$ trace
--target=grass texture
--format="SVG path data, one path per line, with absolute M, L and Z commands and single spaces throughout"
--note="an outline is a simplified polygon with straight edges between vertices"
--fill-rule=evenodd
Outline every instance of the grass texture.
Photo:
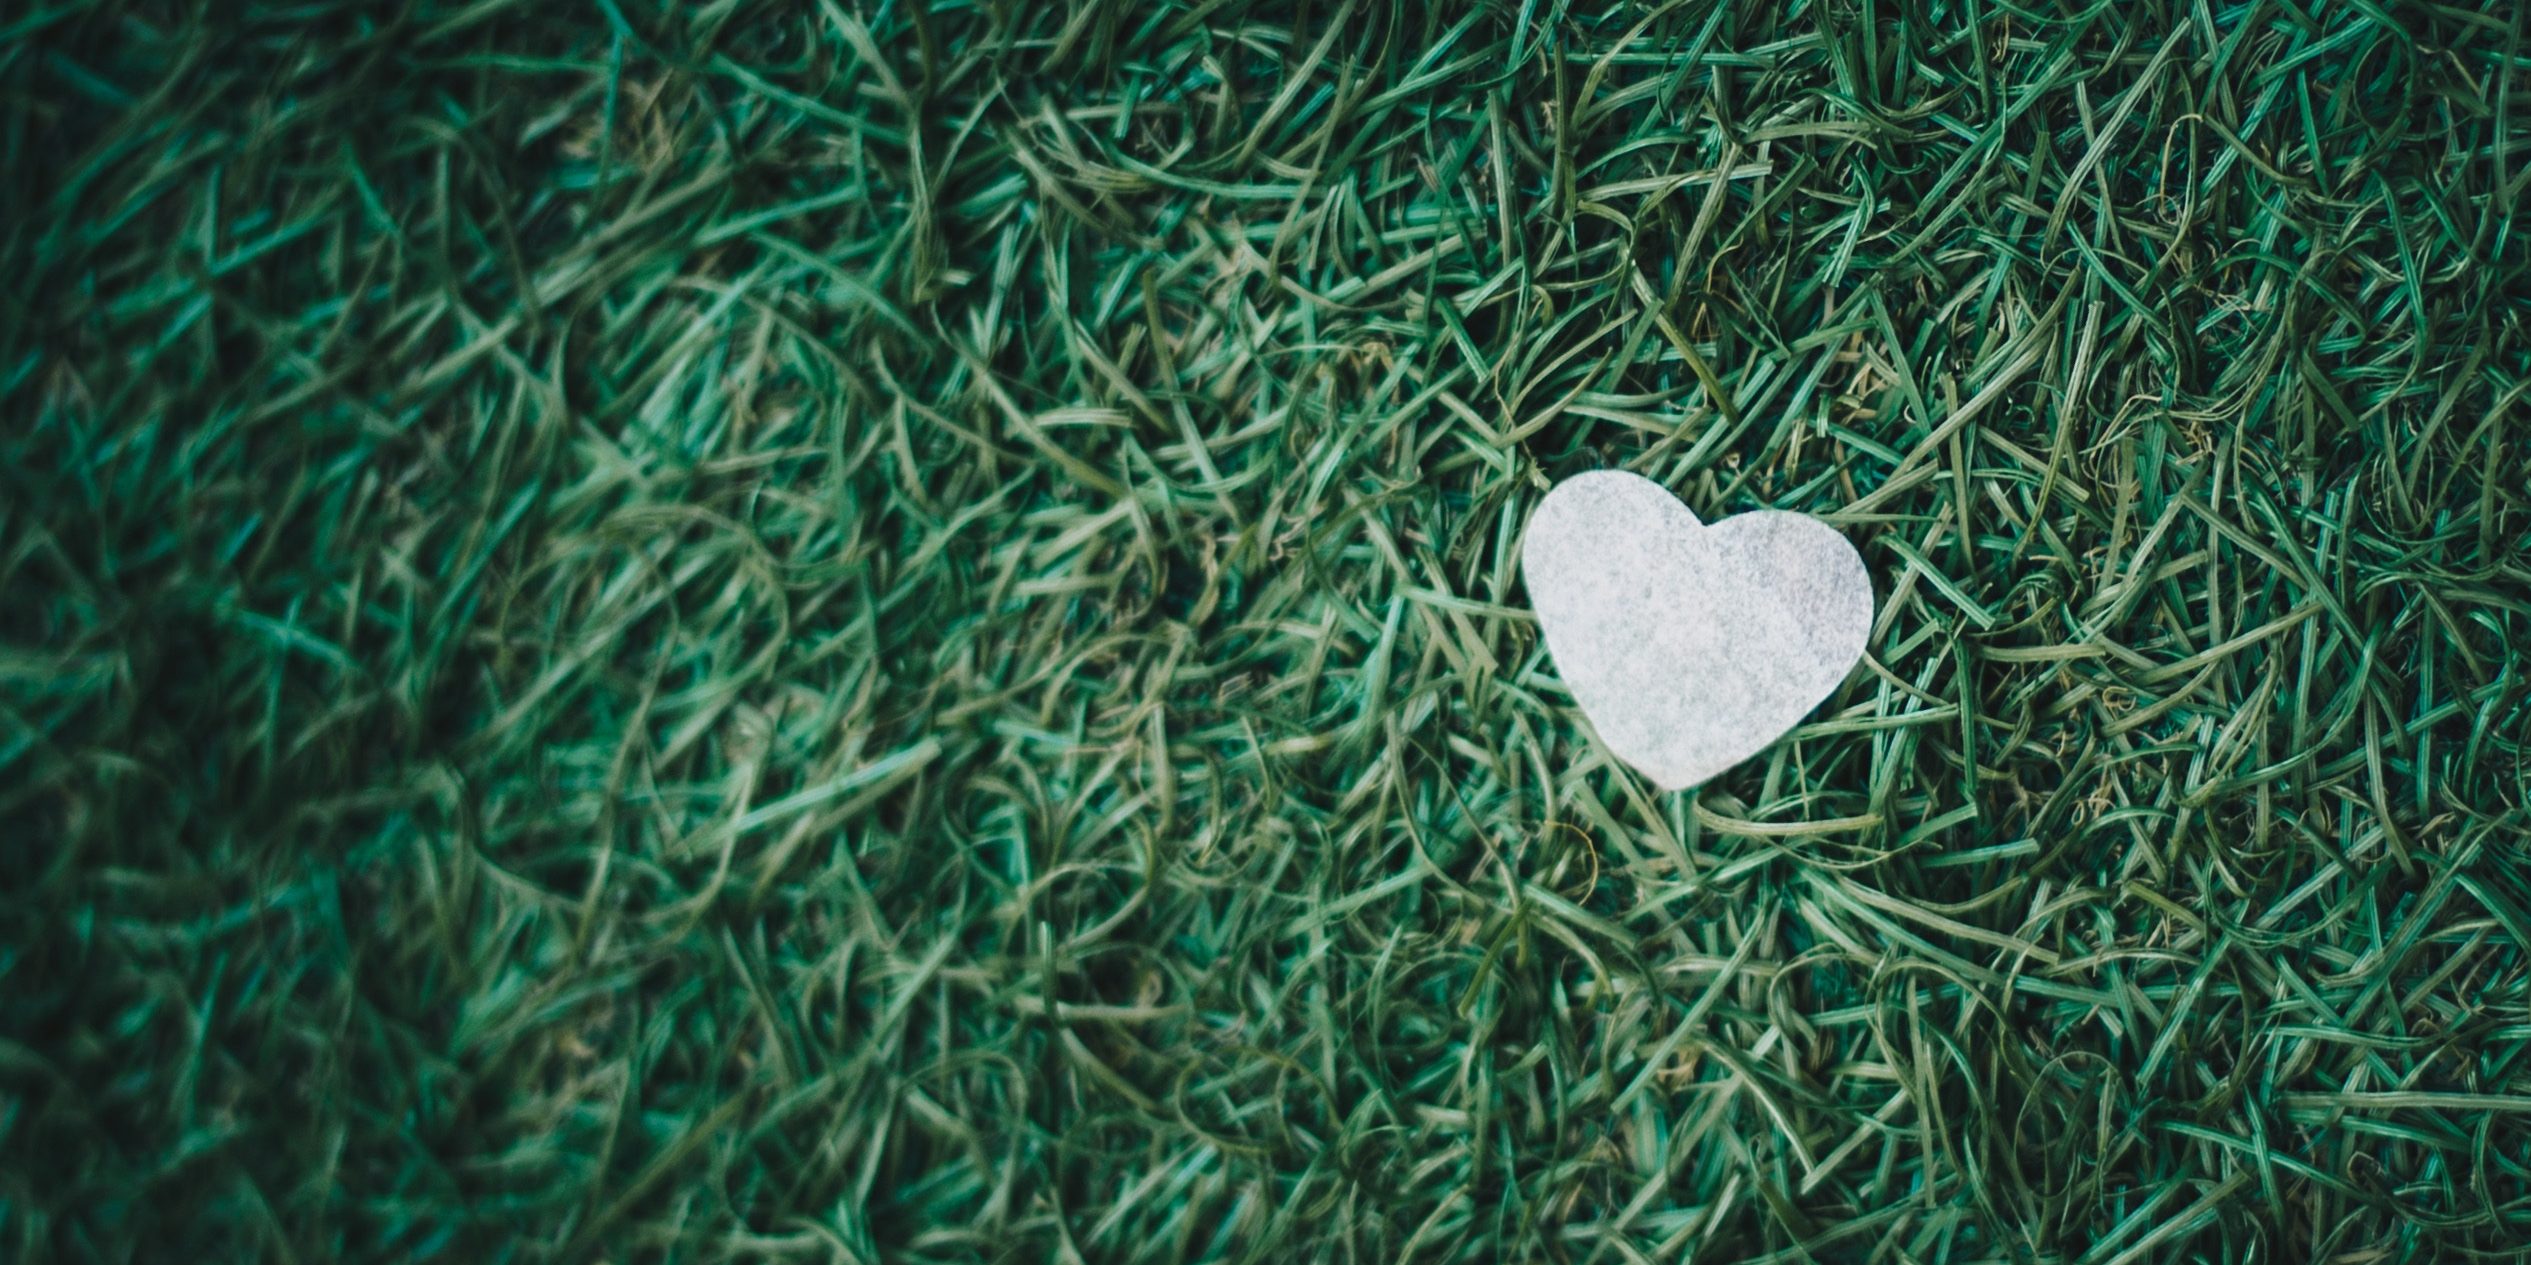
M 1411 4 L 1398 0 L 821 0 L 797 4 L 34 0 L 0 14 L 0 155 L 0 1259 L 63 1260 L 2062 1263 L 2519 1261 L 2531 1246 L 2531 19 L 2507 0 L 1998 0 Z M 1523 519 L 1555 477 L 1615 464 L 1661 480 L 1707 519 L 1769 505 L 1819 514 L 1860 545 L 1879 593 L 1868 662 L 1787 741 L 1693 794 L 1658 794 L 1590 743 L 1541 648 L 1515 565 Z

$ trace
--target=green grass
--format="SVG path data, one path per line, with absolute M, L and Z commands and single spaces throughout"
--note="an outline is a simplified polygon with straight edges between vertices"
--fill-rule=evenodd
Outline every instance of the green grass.
M 2531 23 L 2508 1 L 2196 0 L 1577 4 L 1050 0 L 407 4 L 29 0 L 0 24 L 0 1259 L 55 1260 L 2058 1262 L 2516 1260 L 2531 1252 Z M 1822 515 L 1863 549 L 1881 604 L 1867 664 L 1789 740 L 1694 794 L 1658 794 L 1587 740 L 1539 642 L 1515 566 L 1522 522 L 1555 477 L 1612 464 L 1656 477 L 1707 518 L 1773 505 Z

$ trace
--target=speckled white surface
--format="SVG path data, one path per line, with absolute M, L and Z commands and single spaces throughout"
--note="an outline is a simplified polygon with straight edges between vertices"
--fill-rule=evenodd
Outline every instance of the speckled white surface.
M 1861 656 L 1873 616 L 1872 585 L 1858 552 L 1837 530 L 1798 512 L 1761 511 L 1706 524 L 1660 485 L 1631 473 L 1606 469 L 1571 477 L 1552 488 L 1528 523 L 1522 571 L 1556 670 L 1606 747 L 1668 791 L 1696 785 L 1771 745 L 1841 683 Z

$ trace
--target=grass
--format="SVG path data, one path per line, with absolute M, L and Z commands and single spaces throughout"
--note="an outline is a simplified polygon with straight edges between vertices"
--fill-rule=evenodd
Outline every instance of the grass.
M 2531 1247 L 2531 20 L 2508 2 L 2202 0 L 1413 5 L 1373 0 L 735 4 L 33 2 L 0 16 L 0 834 L 0 1257 L 17 1260 L 2064 1262 L 2516 1260 Z M 1539 643 L 1515 566 L 1523 519 L 1553 478 L 1611 464 L 1656 477 L 1708 518 L 1770 505 L 1820 514 L 1864 550 L 1881 603 L 1867 664 L 1789 740 L 1695 793 L 1660 795 L 1587 741 Z

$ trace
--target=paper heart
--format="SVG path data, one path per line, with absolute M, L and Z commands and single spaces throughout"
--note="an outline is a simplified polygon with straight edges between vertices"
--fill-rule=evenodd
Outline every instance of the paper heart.
M 1707 524 L 1657 483 L 1630 473 L 1605 469 L 1575 476 L 1553 487 L 1530 519 L 1523 548 L 1523 574 L 1552 659 L 1575 701 L 1607 747 L 1668 791 L 1695 785 L 1771 745 L 1840 684 L 1862 654 L 1874 612 L 1871 581 L 1855 548 L 1840 533 L 1806 514 L 1758 511 Z

